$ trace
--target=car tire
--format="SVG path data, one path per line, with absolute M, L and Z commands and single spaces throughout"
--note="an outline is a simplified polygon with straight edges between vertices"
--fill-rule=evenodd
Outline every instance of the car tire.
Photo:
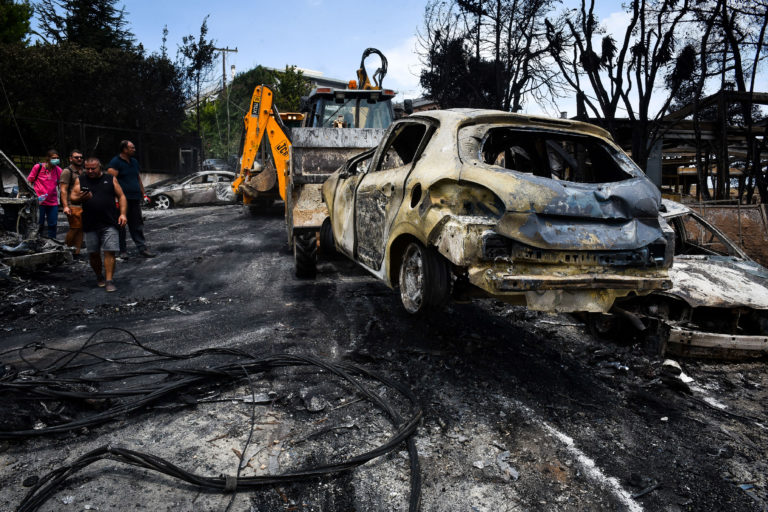
M 160 210 L 165 210 L 169 209 L 173 207 L 173 203 L 172 199 L 168 196 L 164 194 L 160 194 L 154 198 L 153 203 L 154 201 L 154 208 Z
M 445 259 L 435 249 L 427 248 L 417 242 L 411 242 L 405 250 L 399 272 L 399 284 L 401 301 L 406 311 L 412 314 L 417 314 L 444 306 L 448 301 L 450 294 L 450 269 Z
M 320 249 L 321 253 L 324 257 L 333 258 L 337 253 L 331 223 L 328 217 L 321 226 L 320 235 Z
M 309 278 L 313 278 L 316 276 L 317 254 L 317 234 L 313 232 L 311 233 L 304 233 L 298 234 L 293 237 L 294 245 L 294 255 L 295 271 L 296 277 L 304 279 Z

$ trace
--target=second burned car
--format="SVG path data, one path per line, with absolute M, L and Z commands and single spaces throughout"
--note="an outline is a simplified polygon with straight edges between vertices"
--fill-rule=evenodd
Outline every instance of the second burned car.
M 330 228 L 336 248 L 393 288 L 399 288 L 403 305 L 411 314 L 442 305 L 452 298 L 492 297 L 538 310 L 608 312 L 616 299 L 670 287 L 666 271 L 672 261 L 673 233 L 659 216 L 660 193 L 603 129 L 579 122 L 483 110 L 459 109 L 427 112 L 401 119 L 391 126 L 378 147 L 352 158 L 325 182 L 322 193 L 330 214 Z

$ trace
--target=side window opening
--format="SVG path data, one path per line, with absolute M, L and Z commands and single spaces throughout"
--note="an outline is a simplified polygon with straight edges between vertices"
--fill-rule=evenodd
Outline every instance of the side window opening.
M 406 124 L 399 129 L 387 145 L 380 163 L 377 170 L 388 170 L 408 165 L 412 163 L 422 140 L 427 130 L 427 126 L 420 123 L 413 123 L 411 124 Z

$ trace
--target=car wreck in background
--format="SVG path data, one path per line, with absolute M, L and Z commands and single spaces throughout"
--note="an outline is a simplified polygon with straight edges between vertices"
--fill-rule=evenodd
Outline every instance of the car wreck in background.
M 207 204 L 225 204 L 234 203 L 236 199 L 230 185 L 236 176 L 234 172 L 223 171 L 204 171 L 180 177 L 169 178 L 145 187 L 145 206 L 163 210 L 178 206 L 193 206 Z
M 72 254 L 61 242 L 38 236 L 38 199 L 32 186 L 27 182 L 26 177 L 4 153 L 0 150 L 0 176 L 2 180 L 2 192 L 0 196 L 0 278 L 7 278 L 14 268 L 31 270 L 41 265 L 58 264 L 72 261 Z
M 612 336 L 618 334 L 624 337 L 640 334 L 653 337 L 661 354 L 703 357 L 735 357 L 768 355 L 768 270 L 752 260 L 720 231 L 691 209 L 679 203 L 663 200 L 662 216 L 675 232 L 674 262 L 669 274 L 673 284 L 672 288 L 623 303 L 612 314 L 592 319 L 592 328 L 600 335 Z
M 440 306 L 452 298 L 492 297 L 538 310 L 608 312 L 617 298 L 646 294 L 671 286 L 666 272 L 672 261 L 673 233 L 658 215 L 661 199 L 658 190 L 612 140 L 606 131 L 584 123 L 490 111 L 460 109 L 421 113 L 395 122 L 377 147 L 351 159 L 325 182 L 322 193 L 331 215 L 320 244 L 328 246 L 331 234 L 336 249 L 400 292 L 405 310 L 414 313 Z

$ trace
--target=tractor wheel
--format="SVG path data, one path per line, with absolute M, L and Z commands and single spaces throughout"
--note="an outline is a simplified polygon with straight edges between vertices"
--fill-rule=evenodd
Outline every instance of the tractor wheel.
M 297 278 L 314 278 L 316 275 L 317 253 L 317 234 L 313 232 L 298 234 L 293 237 L 294 245 L 294 251 L 295 273 Z
M 320 232 L 320 250 L 323 257 L 333 258 L 337 254 L 330 219 L 326 218 L 322 225 Z
M 433 249 L 426 248 L 417 242 L 412 242 L 406 248 L 399 273 L 399 283 L 401 300 L 406 311 L 412 314 L 416 314 L 444 306 L 448 301 L 450 294 L 450 272 L 447 262 Z

